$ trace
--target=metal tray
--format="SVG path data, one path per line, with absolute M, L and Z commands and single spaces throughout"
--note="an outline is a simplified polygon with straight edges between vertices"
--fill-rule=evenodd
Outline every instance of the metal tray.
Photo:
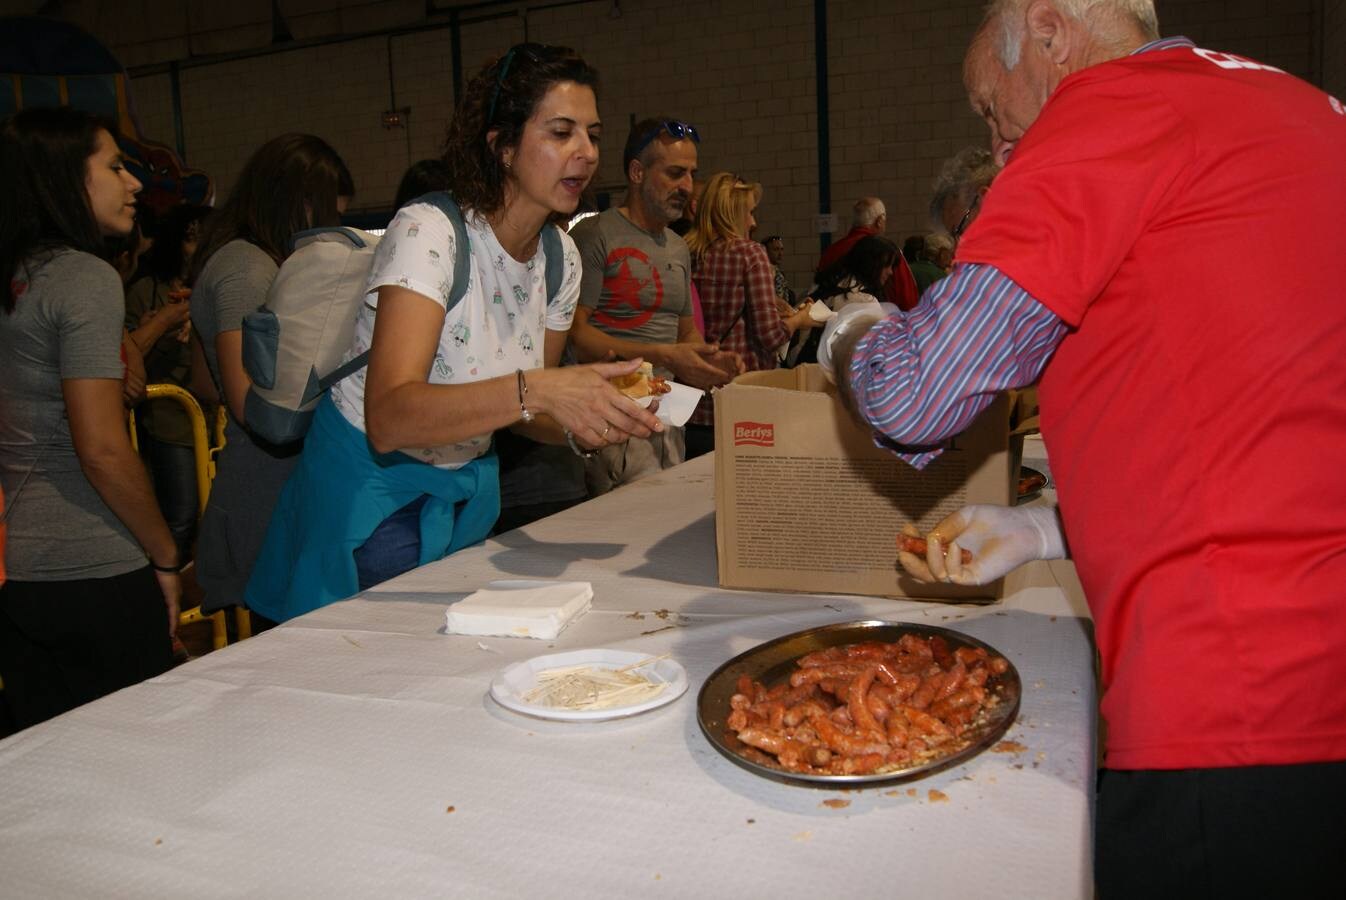
M 1044 488 L 1048 486 L 1049 480 L 1045 474 L 1033 468 L 1021 465 L 1019 478 L 1016 488 L 1016 504 L 1029 502 L 1037 498 L 1041 495 Z M 1020 487 L 1027 487 L 1027 490 L 1019 490 Z
M 916 779 L 965 761 L 992 746 L 1002 736 L 1017 716 L 1021 694 L 1021 680 L 1012 662 L 1005 674 L 993 677 L 987 686 L 1000 700 L 966 736 L 970 742 L 950 754 L 894 770 L 865 775 L 818 775 L 792 772 L 745 757 L 745 747 L 725 724 L 738 678 L 745 674 L 771 688 L 796 670 L 795 661 L 803 655 L 833 646 L 868 641 L 894 642 L 907 632 L 925 638 L 942 636 L 953 650 L 963 646 L 983 649 L 1002 658 L 1004 654 L 970 635 L 935 626 L 870 620 L 824 626 L 787 635 L 765 643 L 732 658 L 714 671 L 704 683 L 697 697 L 697 722 L 708 741 L 731 761 L 756 774 L 776 781 L 826 788 L 830 787 L 889 783 Z

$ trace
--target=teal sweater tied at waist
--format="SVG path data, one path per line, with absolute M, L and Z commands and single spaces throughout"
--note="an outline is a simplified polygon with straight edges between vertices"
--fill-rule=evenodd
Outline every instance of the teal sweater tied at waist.
M 421 546 L 419 564 L 423 565 L 484 539 L 500 514 L 498 464 L 494 451 L 458 469 L 437 468 L 400 452 L 375 455 L 364 433 L 350 424 L 326 396 L 320 402 L 307 435 L 301 460 L 284 487 L 268 526 L 265 541 L 246 587 L 245 600 L 247 607 L 278 623 L 353 595 L 359 590 L 354 553 L 388 516 L 422 495 L 430 495 L 420 514 Z

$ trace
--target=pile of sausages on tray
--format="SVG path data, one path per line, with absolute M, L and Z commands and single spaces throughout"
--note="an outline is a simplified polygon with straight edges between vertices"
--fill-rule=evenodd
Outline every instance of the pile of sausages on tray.
M 799 658 L 788 680 L 770 688 L 744 675 L 739 678 L 726 725 L 745 746 L 741 752 L 748 759 L 797 773 L 828 775 L 866 775 L 901 769 L 954 753 L 968 745 L 967 735 L 983 712 L 999 702 L 989 683 L 1009 669 L 1008 661 L 981 648 L 967 647 L 952 649 L 941 635 L 927 638 L 908 633 L 893 643 L 865 642 L 827 648 Z

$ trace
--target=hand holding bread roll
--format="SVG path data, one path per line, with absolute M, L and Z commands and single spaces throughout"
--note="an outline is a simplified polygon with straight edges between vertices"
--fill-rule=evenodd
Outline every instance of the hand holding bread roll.
M 665 379 L 654 374 L 652 364 L 644 362 L 634 372 L 614 377 L 609 380 L 625 396 L 638 400 L 648 397 L 666 393 L 670 390 Z
M 572 433 L 573 440 L 582 448 L 591 449 L 621 442 L 631 437 L 648 437 L 651 433 L 663 430 L 663 425 L 652 412 L 633 403 L 612 385 L 612 380 L 629 374 L 639 369 L 639 361 L 632 360 L 529 370 L 526 374 L 530 407 L 537 413 L 548 416 L 563 429 Z

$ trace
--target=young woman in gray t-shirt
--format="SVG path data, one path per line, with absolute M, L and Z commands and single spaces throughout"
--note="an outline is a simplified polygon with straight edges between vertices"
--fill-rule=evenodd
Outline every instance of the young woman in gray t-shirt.
M 117 273 L 105 259 L 104 241 L 131 233 L 140 183 L 126 170 L 113 135 L 88 113 L 63 108 L 23 110 L 0 124 L 0 266 L 0 354 L 7 375 L 0 382 L 0 477 L 7 502 L 6 582 L 0 589 L 0 676 L 4 681 L 4 700 L 17 727 L 24 727 L 166 670 L 172 663 L 171 636 L 176 626 L 181 589 L 177 548 L 158 508 L 146 472 L 130 443 L 123 404 L 122 287 Z

